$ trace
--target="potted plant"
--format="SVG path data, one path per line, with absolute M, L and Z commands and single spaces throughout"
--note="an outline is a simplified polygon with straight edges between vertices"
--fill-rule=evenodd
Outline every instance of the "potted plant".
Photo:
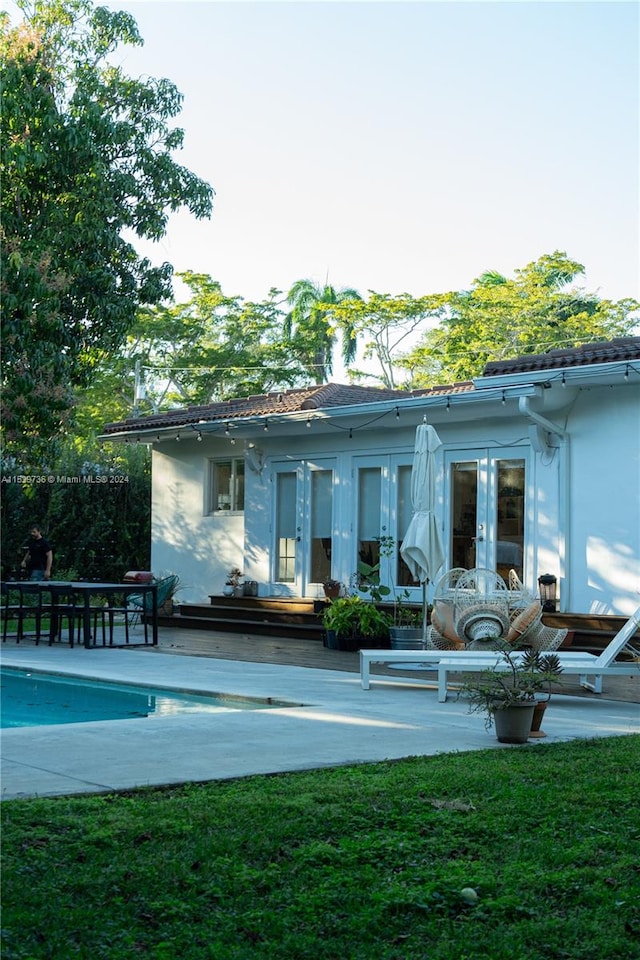
M 421 607 L 407 605 L 410 595 L 406 587 L 400 594 L 396 589 L 394 593 L 393 624 L 389 631 L 392 649 L 424 649 L 423 611 Z
M 393 582 L 391 558 L 395 556 L 396 540 L 390 536 L 378 537 L 380 561 L 374 564 L 369 564 L 363 561 L 358 562 L 358 570 L 354 577 L 354 584 L 361 592 L 368 593 L 375 602 L 379 603 L 393 594 L 393 613 L 389 633 L 392 649 L 422 649 L 424 645 L 423 616 L 423 608 L 409 605 L 410 595 L 406 587 L 401 590 L 396 587 L 392 588 L 381 583 L 381 563 L 385 560 L 390 574 L 389 579 Z
M 342 589 L 342 583 L 339 581 L 329 577 L 323 581 L 323 588 L 326 599 L 334 599 L 340 596 Z
M 367 601 L 356 595 L 334 598 L 323 612 L 323 623 L 326 633 L 326 644 L 330 649 L 357 650 L 363 647 L 381 646 L 387 639 L 391 618 L 387 613 L 379 609 L 374 603 Z
M 239 567 L 236 566 L 231 568 L 227 576 L 225 584 L 223 588 L 223 595 L 228 596 L 236 596 L 240 590 L 240 582 L 243 575 Z
M 545 701 L 550 698 L 552 682 L 557 681 L 562 671 L 558 656 L 553 653 L 545 654 L 530 648 L 520 653 L 509 646 L 503 644 L 500 654 L 501 659 L 496 665 L 479 673 L 475 679 L 469 680 L 462 686 L 461 693 L 468 695 L 470 712 L 483 712 L 485 716 L 485 725 L 488 730 L 495 723 L 497 740 L 506 743 L 525 743 L 529 737 L 536 703 L 541 693 L 546 694 Z

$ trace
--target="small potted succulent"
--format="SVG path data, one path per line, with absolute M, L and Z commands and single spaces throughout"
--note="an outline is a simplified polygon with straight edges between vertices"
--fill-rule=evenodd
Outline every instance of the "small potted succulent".
M 535 707 L 541 693 L 546 694 L 546 701 L 551 697 L 551 684 L 558 679 L 563 670 L 556 653 L 545 653 L 529 648 L 521 652 L 514 650 L 510 645 L 504 644 L 497 655 L 501 659 L 492 667 L 482 671 L 464 684 L 460 692 L 468 696 L 470 712 L 480 712 L 485 714 L 485 726 L 489 730 L 495 722 L 497 740 L 506 743 L 526 743 L 530 735 Z
M 231 568 L 227 576 L 225 584 L 223 588 L 223 595 L 230 596 L 242 595 L 241 581 L 243 574 L 238 566 Z

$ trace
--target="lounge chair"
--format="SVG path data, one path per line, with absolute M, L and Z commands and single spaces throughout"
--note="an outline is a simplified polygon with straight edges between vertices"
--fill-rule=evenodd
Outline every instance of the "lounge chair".
M 418 664 L 424 669 L 438 671 L 438 700 L 444 702 L 447 696 L 448 675 L 452 673 L 474 672 L 501 667 L 500 653 L 495 651 L 447 650 L 432 649 L 421 651 L 360 650 L 361 684 L 363 689 L 370 689 L 370 664 L 375 663 L 397 663 Z M 578 652 L 561 652 L 557 654 L 564 674 L 579 676 L 581 685 L 595 693 L 602 693 L 602 681 L 605 676 L 640 676 L 640 653 L 630 646 L 630 640 L 640 626 L 640 606 L 605 647 L 600 655 Z M 616 657 L 628 647 L 633 658 L 629 661 L 616 661 Z

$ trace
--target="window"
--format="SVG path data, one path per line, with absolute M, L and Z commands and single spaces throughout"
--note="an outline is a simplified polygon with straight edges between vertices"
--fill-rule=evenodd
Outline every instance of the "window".
M 240 512 L 244 510 L 245 465 L 242 458 L 222 461 L 210 461 L 209 488 L 210 492 L 208 513 L 229 512 Z

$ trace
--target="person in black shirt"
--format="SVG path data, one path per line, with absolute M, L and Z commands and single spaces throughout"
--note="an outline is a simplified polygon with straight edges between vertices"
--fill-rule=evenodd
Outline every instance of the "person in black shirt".
M 52 550 L 49 543 L 42 534 L 41 528 L 37 525 L 33 525 L 30 531 L 30 537 L 22 563 L 21 567 L 27 570 L 31 581 L 49 580 L 51 576 L 52 560 Z

